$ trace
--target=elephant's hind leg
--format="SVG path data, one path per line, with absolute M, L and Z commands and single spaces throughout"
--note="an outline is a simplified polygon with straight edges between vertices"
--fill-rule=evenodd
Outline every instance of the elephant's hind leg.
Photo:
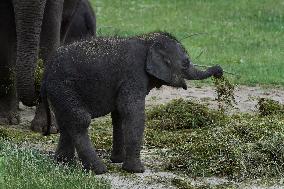
M 75 145 L 78 155 L 79 158 L 82 162 L 83 168 L 86 170 L 91 170 L 95 172 L 97 174 L 102 174 L 106 172 L 107 170 L 106 166 L 105 166 L 97 155 L 89 138 L 87 128 L 86 128 L 84 129 L 83 129 L 79 132 L 73 135 Z
M 71 154 L 74 152 L 69 148 L 74 145 L 77 152 L 79 158 L 82 162 L 84 169 L 93 171 L 97 174 L 101 174 L 107 171 L 106 167 L 99 158 L 96 153 L 94 148 L 88 135 L 88 128 L 91 121 L 91 114 L 87 111 L 85 106 L 81 104 L 80 98 L 74 90 L 72 85 L 70 86 L 66 86 L 63 84 L 50 82 L 46 87 L 48 95 L 48 98 L 52 107 L 54 110 L 57 122 L 60 132 L 60 141 L 57 149 L 57 153 L 60 158 L 60 154 L 64 154 L 65 158 L 67 154 Z M 72 142 L 72 145 L 67 141 Z

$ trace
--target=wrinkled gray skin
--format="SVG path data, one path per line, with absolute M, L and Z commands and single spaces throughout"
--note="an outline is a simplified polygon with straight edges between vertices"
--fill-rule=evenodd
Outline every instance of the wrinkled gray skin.
M 74 158 L 75 148 L 85 169 L 90 169 L 99 174 L 103 173 L 107 171 L 106 167 L 98 157 L 88 135 L 88 128 L 92 118 L 96 118 L 111 113 L 113 128 L 113 142 L 111 158 L 112 162 L 117 163 L 123 162 L 122 168 L 127 171 L 138 173 L 144 171 L 144 167 L 140 159 L 140 152 L 143 139 L 143 135 L 145 124 L 145 97 L 152 88 L 164 85 L 175 87 L 187 88 L 186 84 L 184 79 L 193 80 L 205 79 L 211 76 L 220 77 L 223 73 L 221 66 L 214 66 L 205 71 L 197 70 L 192 64 L 185 50 L 179 42 L 169 34 L 165 33 L 151 33 L 143 36 L 128 38 L 99 38 L 88 41 L 78 42 L 65 46 L 59 48 L 45 72 L 42 87 L 42 98 L 47 108 L 49 102 L 55 114 L 57 123 L 60 130 L 60 137 L 58 146 L 56 152 L 56 157 L 58 161 L 68 162 Z
M 0 87 L 0 124 L 19 124 L 18 103 L 20 99 L 25 105 L 31 106 L 36 105 L 39 95 L 35 90 L 34 77 L 34 73 L 38 56 L 45 60 L 49 57 L 52 52 L 59 46 L 60 42 L 64 42 L 69 29 L 70 24 L 77 7 L 80 0 L 1 0 L 0 3 Z M 37 124 L 39 129 L 46 124 L 45 113 L 42 109 L 41 104 L 37 108 L 37 116 L 34 120 L 32 129 Z M 66 18 L 65 22 L 61 24 L 61 17 Z
M 87 0 L 81 0 L 72 18 L 68 31 L 65 31 L 66 32 L 65 39 L 63 39 L 64 35 L 64 29 L 67 27 L 62 27 L 61 30 L 61 42 L 62 44 L 66 44 L 83 39 L 88 38 L 95 36 L 96 32 L 96 19 L 95 14 L 89 1 Z M 31 124 L 31 128 L 33 131 L 40 132 L 46 131 L 46 113 L 44 108 L 42 104 L 40 103 L 37 107 L 35 117 L 32 121 Z M 63 11 L 62 20 L 62 26 L 66 25 L 70 20 L 70 14 L 66 14 L 69 12 L 67 11 Z M 52 124 L 52 128 L 51 132 L 53 133 L 57 133 L 58 131 L 56 125 L 53 120 Z

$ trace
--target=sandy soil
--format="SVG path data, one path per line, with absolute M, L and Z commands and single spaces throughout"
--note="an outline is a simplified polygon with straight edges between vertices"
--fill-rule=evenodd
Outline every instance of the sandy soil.
M 127 175 L 123 174 L 111 173 L 105 174 L 99 177 L 110 180 L 113 188 L 132 188 L 130 189 L 151 188 L 159 189 L 166 188 L 176 188 L 170 185 L 173 178 L 178 178 L 187 180 L 194 184 L 205 184 L 216 185 L 229 182 L 227 179 L 213 177 L 209 178 L 189 178 L 185 175 L 179 175 L 169 172 L 164 172 L 160 165 L 162 160 L 158 160 L 156 151 L 142 150 L 142 158 L 145 163 L 147 169 L 145 173 Z M 162 104 L 176 98 L 181 98 L 194 100 L 207 105 L 212 108 L 217 108 L 217 102 L 215 101 L 216 95 L 213 87 L 208 86 L 196 87 L 192 86 L 188 90 L 176 89 L 169 87 L 163 87 L 160 89 L 153 89 L 146 98 L 146 106 L 148 107 L 159 104 Z M 236 88 L 235 95 L 238 110 L 233 111 L 237 111 L 254 113 L 256 110 L 255 106 L 258 98 L 261 97 L 270 98 L 278 101 L 284 104 L 284 89 L 278 88 L 270 88 L 254 87 L 240 86 Z M 20 104 L 21 114 L 21 120 L 22 124 L 27 126 L 33 117 L 35 108 L 27 108 Z M 270 188 L 268 187 L 263 187 L 256 185 L 250 185 L 248 186 L 239 186 L 242 188 Z M 280 188 L 282 187 L 274 186 L 272 188 Z
M 216 93 L 214 87 L 209 86 L 197 87 L 189 87 L 187 90 L 171 88 L 171 87 L 164 86 L 159 89 L 153 89 L 149 94 L 146 99 L 146 106 L 150 106 L 158 104 L 162 104 L 176 98 L 182 98 L 187 99 L 194 100 L 203 104 L 208 104 L 209 107 L 213 108 L 217 108 Z M 278 88 L 249 87 L 245 86 L 237 86 L 235 90 L 235 98 L 237 103 L 236 105 L 237 111 L 244 112 L 255 112 L 256 110 L 257 99 L 261 97 L 268 98 L 275 100 L 281 103 L 284 103 L 284 89 Z

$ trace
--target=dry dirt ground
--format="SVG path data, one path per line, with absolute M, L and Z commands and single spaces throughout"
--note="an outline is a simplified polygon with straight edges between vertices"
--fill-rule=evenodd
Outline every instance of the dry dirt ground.
M 185 175 L 163 171 L 161 167 L 161 157 L 157 156 L 158 152 L 154 150 L 142 150 L 142 158 L 144 161 L 147 169 L 145 173 L 141 174 L 130 174 L 108 173 L 98 177 L 109 179 L 114 189 L 115 188 L 129 188 L 133 189 L 152 188 L 158 189 L 165 188 L 175 188 L 171 183 L 171 179 L 177 178 L 186 180 L 196 185 L 203 184 L 209 184 L 212 186 L 228 182 L 226 179 L 213 177 L 209 178 L 189 178 Z M 169 87 L 163 87 L 159 89 L 153 89 L 146 98 L 146 106 L 149 107 L 158 104 L 165 103 L 176 98 L 181 98 L 195 100 L 201 103 L 208 104 L 209 107 L 216 108 L 217 104 L 215 100 L 216 94 L 213 87 L 209 86 L 195 87 L 188 87 L 188 90 L 176 89 Z M 278 101 L 284 104 L 284 88 L 278 88 L 250 87 L 244 86 L 238 86 L 235 91 L 235 96 L 237 103 L 237 109 L 232 111 L 237 111 L 253 113 L 256 111 L 255 106 L 258 98 L 261 97 L 270 98 Z M 20 105 L 21 113 L 22 125 L 28 125 L 34 114 L 34 108 L 28 108 Z M 238 188 L 283 188 L 277 185 L 269 187 L 262 186 L 250 183 L 249 185 L 240 184 Z M 118 167 L 121 165 L 114 165 Z

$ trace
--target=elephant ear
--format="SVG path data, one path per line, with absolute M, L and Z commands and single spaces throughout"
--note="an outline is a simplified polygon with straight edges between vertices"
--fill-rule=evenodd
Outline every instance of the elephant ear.
M 146 65 L 146 69 L 147 73 L 167 83 L 171 83 L 172 78 L 171 73 L 170 64 L 169 59 L 166 58 L 166 54 L 163 50 L 162 45 L 159 43 L 154 43 L 150 48 L 148 52 Z

